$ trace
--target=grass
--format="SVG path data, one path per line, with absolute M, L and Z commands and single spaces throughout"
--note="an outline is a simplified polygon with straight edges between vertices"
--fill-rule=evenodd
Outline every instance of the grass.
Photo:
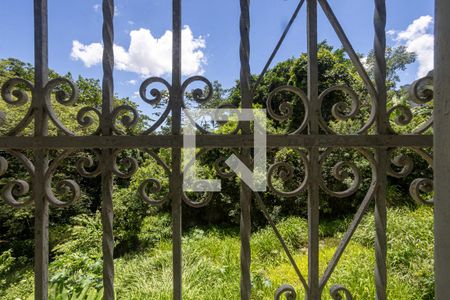
M 400 209 L 388 210 L 388 298 L 397 300 L 416 299 L 433 299 L 433 214 L 430 208 L 423 207 L 416 210 Z M 239 256 L 240 246 L 238 231 L 214 228 L 206 230 L 197 228 L 186 233 L 183 238 L 183 299 L 239 299 Z M 172 263 L 171 244 L 169 240 L 163 238 L 151 248 L 115 259 L 116 277 L 115 282 L 118 299 L 172 299 Z M 373 246 L 374 240 L 374 217 L 369 214 L 363 220 L 324 290 L 323 299 L 331 299 L 328 291 L 332 284 L 340 284 L 348 288 L 356 299 L 375 299 L 375 289 L 373 272 L 375 261 Z M 300 300 L 304 297 L 304 292 L 297 277 L 272 229 L 268 227 L 253 233 L 251 242 L 252 250 L 252 299 L 273 299 L 274 292 L 281 284 L 289 284 L 295 287 Z M 277 224 L 302 273 L 307 277 L 307 222 L 302 218 L 290 217 Z M 322 222 L 320 230 L 321 235 L 320 250 L 320 270 L 322 274 L 331 258 L 349 220 Z M 30 292 L 31 273 L 28 271 L 2 294 L 0 291 L 1 299 L 26 299 Z M 91 293 L 91 299 L 101 298 L 101 292 L 93 296 L 95 288 L 84 290 L 85 295 Z M 66 298 L 53 299 L 88 299 L 84 298 L 69 298 L 69 293 Z M 59 287 L 52 287 L 57 292 Z

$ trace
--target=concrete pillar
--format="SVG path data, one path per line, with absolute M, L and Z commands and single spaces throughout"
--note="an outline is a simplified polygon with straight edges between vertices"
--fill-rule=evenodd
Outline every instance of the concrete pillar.
M 435 59 L 434 84 L 435 88 L 434 117 L 434 179 L 435 201 L 434 211 L 435 217 L 435 288 L 437 300 L 446 300 L 450 299 L 450 189 L 450 136 L 449 132 L 450 126 L 450 16 L 450 0 L 436 0 L 435 21 Z

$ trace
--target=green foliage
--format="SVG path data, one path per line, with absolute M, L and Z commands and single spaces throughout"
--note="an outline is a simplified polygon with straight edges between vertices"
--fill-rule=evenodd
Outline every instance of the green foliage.
M 388 241 L 388 271 L 398 272 L 401 279 L 409 283 L 418 292 L 417 299 L 434 299 L 434 283 L 433 258 L 432 254 L 434 250 L 433 221 L 433 213 L 432 209 L 422 207 L 416 210 L 396 209 L 389 211 L 388 216 L 387 233 Z M 368 215 L 361 224 L 353 239 L 366 247 L 373 246 L 375 236 L 373 215 Z
M 95 288 L 87 286 L 80 291 L 71 291 L 67 290 L 63 284 L 59 285 L 51 285 L 49 288 L 48 295 L 49 299 L 56 300 L 99 300 L 103 299 L 103 289 L 98 290 Z M 13 300 L 31 300 L 35 299 L 34 294 L 24 298 L 20 297 Z
M 99 300 L 103 299 L 103 289 L 99 290 L 95 288 L 88 286 L 84 287 L 80 292 L 72 292 L 68 290 L 62 285 L 52 285 L 49 291 L 49 299 L 60 300 Z M 32 299 L 34 298 L 29 298 Z
M 138 194 L 140 184 L 151 177 L 161 182 L 161 191 L 150 195 L 161 201 L 168 193 L 168 176 L 162 167 L 149 155 L 139 150 L 126 150 L 124 154 L 137 158 L 141 168 L 130 180 L 116 179 L 114 193 L 114 223 L 116 266 L 116 281 L 118 297 L 130 299 L 171 299 L 172 286 L 170 201 L 158 208 L 149 206 Z M 215 195 L 207 207 L 196 209 L 183 205 L 183 223 L 188 233 L 183 237 L 184 261 L 184 299 L 239 299 L 239 242 L 237 230 L 228 228 L 239 223 L 239 180 L 235 178 L 221 181 L 223 193 Z M 78 175 L 74 167 L 77 157 L 70 157 L 55 175 L 55 179 L 74 178 L 85 192 L 80 202 L 66 209 L 51 209 L 50 220 L 50 294 L 52 299 L 98 299 L 102 297 L 101 220 L 99 212 L 101 203 L 99 178 L 85 179 Z M 433 299 L 433 258 L 432 212 L 427 207 L 415 210 L 393 209 L 389 211 L 388 233 L 389 239 L 389 297 L 393 299 Z M 32 292 L 33 208 L 16 210 L 0 202 L 0 297 L 7 299 L 26 299 Z M 361 170 L 363 179 L 360 190 L 346 200 L 321 194 L 320 256 L 322 272 L 336 250 L 337 242 L 350 222 L 349 217 L 358 207 L 370 183 L 370 168 L 368 162 L 356 151 L 334 150 L 322 165 L 325 185 L 332 190 L 341 191 L 349 188 L 355 176 L 348 167 L 345 171 L 347 179 L 341 182 L 331 175 L 336 163 L 343 160 L 352 161 Z M 302 289 L 277 237 L 260 212 L 254 208 L 252 215 L 254 233 L 252 239 L 252 284 L 254 288 L 253 299 L 269 299 L 280 284 L 296 282 L 301 298 Z M 370 213 L 363 221 L 329 283 L 342 283 L 359 299 L 374 298 L 373 267 L 373 251 L 374 225 L 373 217 Z M 293 198 L 277 197 L 268 192 L 263 194 L 263 200 L 301 271 L 306 275 L 307 267 L 306 247 L 308 242 L 307 201 L 305 192 Z M 368 100 L 366 90 L 354 67 L 342 49 L 335 49 L 323 41 L 318 52 L 320 92 L 332 86 L 344 84 L 352 87 L 365 104 Z M 279 63 L 269 70 L 254 95 L 254 108 L 266 108 L 268 95 L 276 88 L 288 83 L 307 92 L 307 55 L 302 55 Z M 400 132 L 410 132 L 422 124 L 431 114 L 432 106 L 412 106 L 406 89 L 397 89 L 398 77 L 397 72 L 415 60 L 413 55 L 401 47 L 388 49 L 388 67 L 389 107 L 400 104 L 408 107 L 419 115 L 406 127 L 392 126 Z M 61 106 L 51 97 L 55 113 L 65 126 L 79 135 L 88 135 L 97 126 L 98 120 L 88 129 L 82 127 L 75 121 L 78 111 L 85 106 L 100 108 L 101 88 L 98 80 L 80 77 L 75 80 L 80 91 L 79 100 L 74 107 Z M 325 98 L 321 114 L 331 130 L 341 134 L 349 134 L 360 128 L 370 111 L 362 109 L 357 118 L 338 122 L 331 112 L 334 105 L 340 101 L 350 106 L 350 99 L 343 92 L 334 92 Z M 388 191 L 389 205 L 414 207 L 406 194 L 412 178 L 427 177 L 431 172 L 426 163 L 415 154 L 402 150 L 413 157 L 416 168 L 409 178 L 391 179 Z M 273 177 L 274 185 L 281 191 L 295 190 L 305 175 L 300 153 L 289 149 L 268 151 L 269 163 L 286 162 L 292 165 L 294 176 L 289 180 Z M 305 114 L 304 108 L 299 98 L 291 93 L 282 93 L 273 98 L 272 108 L 279 114 L 278 106 L 283 100 L 293 105 L 293 117 L 287 121 L 268 120 L 268 128 L 271 133 L 282 134 L 296 130 Z M 33 66 L 15 59 L 0 60 L 0 85 L 10 78 L 19 77 L 32 81 L 34 76 Z M 213 82 L 213 100 L 201 107 L 216 107 L 222 104 L 240 104 L 239 84 L 225 91 L 219 82 Z M 204 178 L 217 178 L 213 162 L 231 154 L 230 150 L 212 149 L 199 157 L 198 173 Z M 30 106 L 11 107 L 0 101 L 0 111 L 6 112 L 6 118 L 0 129 L 0 134 L 4 134 L 20 121 Z M 0 179 L 0 186 L 14 178 L 29 179 L 25 170 L 17 161 L 2 153 L 10 162 L 8 173 Z M 235 124 L 229 121 L 225 126 L 205 125 L 220 134 L 233 132 Z M 132 135 L 145 127 L 149 119 L 144 116 L 133 129 L 125 129 L 119 124 L 120 130 Z M 154 149 L 166 164 L 170 165 L 170 149 Z M 126 104 L 136 107 L 128 98 L 116 98 L 117 105 Z M 369 54 L 366 63 L 372 76 L 373 55 Z M 54 126 L 50 126 L 48 134 L 56 136 L 62 133 Z M 31 124 L 25 130 L 25 135 L 31 135 L 34 129 Z M 50 71 L 50 78 L 60 77 L 56 72 Z M 206 225 L 221 225 L 205 231 Z M 69 72 L 62 77 L 74 80 Z M 160 133 L 168 132 L 168 127 L 164 127 Z M 199 197 L 189 192 L 188 197 Z M 399 116 L 395 111 L 391 118 Z M 58 154 L 52 151 L 50 158 Z
M 66 239 L 53 248 L 52 252 L 55 256 L 53 261 L 50 266 L 50 274 L 49 283 L 62 286 L 69 292 L 78 292 L 88 287 L 93 287 L 100 290 L 102 283 L 102 256 L 101 252 L 102 230 L 100 214 L 96 214 L 93 218 L 86 215 L 80 215 L 73 218 L 73 225 L 65 228 L 66 235 Z
M 7 79 L 17 77 L 22 78 L 31 82 L 34 78 L 34 69 L 32 65 L 13 58 L 7 59 L 0 59 L 0 79 L 2 83 Z
M 405 46 L 399 46 L 397 47 L 387 47 L 386 52 L 387 74 L 387 84 L 389 89 L 394 88 L 399 81 L 400 83 L 400 78 L 397 71 L 405 71 L 407 66 L 415 62 L 416 58 L 416 53 L 408 52 Z M 369 75 L 373 78 L 375 59 L 374 53 L 372 50 L 368 55 L 366 59 L 366 66 L 368 70 Z
M 138 237 L 140 244 L 145 248 L 153 247 L 161 241 L 170 239 L 172 233 L 171 222 L 171 218 L 169 214 L 160 214 L 156 215 L 152 215 L 148 216 L 143 219 Z
M 270 226 L 258 231 L 252 236 L 251 247 L 253 250 L 253 254 L 260 258 L 262 263 L 261 267 L 267 264 L 275 265 L 286 261 L 286 256 L 281 244 L 274 231 Z M 308 242 L 308 226 L 306 220 L 296 217 L 290 217 L 281 221 L 277 224 L 277 228 L 291 252 L 295 253 L 300 249 L 304 250 Z
M 160 220 L 159 225 L 165 226 L 165 219 L 164 215 L 158 216 L 153 216 L 158 209 L 150 205 L 139 196 L 138 190 L 141 183 L 150 178 L 154 178 L 158 180 L 162 183 L 162 191 L 156 194 L 151 194 L 151 196 L 158 200 L 164 199 L 168 193 L 168 176 L 157 162 L 147 155 L 145 155 L 138 171 L 129 181 L 127 187 L 120 188 L 118 187 L 115 189 L 113 198 L 115 219 L 114 224 L 114 229 L 116 241 L 116 254 L 120 256 L 131 249 L 138 250 L 136 246 L 140 244 L 139 234 L 141 236 L 144 219 L 148 217 L 152 221 Z M 150 235 L 142 240 L 143 244 L 150 243 L 151 237 Z M 171 154 L 160 150 L 159 155 L 164 158 Z M 168 209 L 169 204 L 166 204 L 165 209 Z
M 390 299 L 402 300 L 413 299 L 433 299 L 433 212 L 431 208 L 424 207 L 416 210 L 402 209 L 388 209 L 388 295 Z M 222 228 L 195 228 L 184 234 L 183 241 L 183 259 L 184 299 L 239 299 L 239 277 L 240 271 L 239 258 L 240 244 L 238 230 Z M 172 274 L 171 262 L 172 258 L 172 248 L 167 230 L 168 216 L 148 218 L 143 222 L 150 233 L 151 247 L 140 252 L 127 254 L 115 260 L 116 272 L 116 290 L 118 298 L 135 299 L 171 299 L 172 286 L 171 282 Z M 348 288 L 356 299 L 373 299 L 375 294 L 373 270 L 375 264 L 373 242 L 375 229 L 372 212 L 365 216 L 324 290 L 323 299 L 331 299 L 327 292 L 332 284 L 341 284 Z M 271 228 L 267 227 L 252 233 L 252 282 L 254 299 L 270 299 L 280 284 L 291 284 L 295 286 L 301 299 L 304 292 L 295 273 Z M 290 216 L 276 224 L 302 273 L 307 276 L 308 257 L 305 248 L 307 244 L 307 223 L 305 219 Z M 322 223 L 320 231 L 323 238 L 320 243 L 320 269 L 322 273 L 336 250 L 337 244 L 348 225 L 348 219 Z M 86 291 L 100 297 L 101 291 L 97 285 L 80 283 L 78 288 L 69 289 L 67 285 L 53 284 L 50 292 L 57 297 L 77 297 L 73 299 L 87 299 L 80 296 Z M 24 291 L 32 292 L 27 286 L 30 282 L 33 273 L 28 273 L 28 278 L 5 290 L 11 297 L 27 298 Z M 78 239 L 85 239 L 97 226 L 80 220 L 87 233 L 78 235 Z M 98 246 L 93 243 L 80 241 L 80 248 L 89 253 Z M 167 231 L 158 237 L 158 229 Z M 51 268 L 56 269 L 52 261 Z M 68 257 L 71 253 L 65 252 Z
M 15 265 L 16 259 L 16 258 L 12 256 L 12 252 L 11 250 L 7 250 L 0 254 L 0 286 L 4 286 L 6 283 L 6 275 L 11 272 L 14 265 Z
M 80 176 L 75 168 L 77 160 L 82 156 L 90 155 L 95 158 L 91 152 L 75 154 L 64 161 L 54 175 L 54 182 L 58 182 L 58 180 L 70 178 L 78 182 L 83 193 L 80 201 L 64 209 L 50 207 L 50 247 L 61 242 L 59 229 L 64 225 L 70 223 L 73 216 L 86 215 L 94 215 L 100 208 L 100 178 L 87 179 Z M 7 205 L 4 201 L 0 201 L 0 253 L 11 248 L 13 257 L 21 257 L 25 256 L 31 259 L 33 255 L 33 238 L 34 212 L 32 207 L 17 210 Z M 84 128 L 76 122 L 78 111 L 83 107 L 89 106 L 97 108 L 101 107 L 101 88 L 99 80 L 79 76 L 75 81 L 70 73 L 62 75 L 50 70 L 50 79 L 61 77 L 74 81 L 80 90 L 78 100 L 74 106 L 64 106 L 60 104 L 51 95 L 51 103 L 56 115 L 65 127 L 79 135 L 91 134 L 98 124 L 98 120 L 95 114 L 92 115 L 94 122 L 89 128 Z M 34 78 L 34 70 L 31 65 L 12 58 L 0 60 L 0 87 L 9 79 L 16 77 L 23 78 L 32 82 Z M 0 127 L 0 135 L 4 135 L 21 121 L 30 106 L 30 101 L 24 105 L 17 107 L 9 105 L 4 101 L 0 101 L 0 111 L 7 113 Z M 8 171 L 0 179 L 0 186 L 15 179 L 32 181 L 28 173 L 18 160 L 4 152 L 0 154 L 8 160 Z M 133 129 L 127 133 L 132 134 L 144 127 L 147 119 L 144 115 Z M 136 105 L 127 98 L 115 98 L 117 105 L 126 104 L 136 107 Z M 49 125 L 49 135 L 60 135 L 61 131 L 53 125 Z M 24 135 L 33 135 L 33 124 L 24 129 Z M 117 180 L 118 187 L 124 187 L 128 185 L 127 181 Z M 52 150 L 49 154 L 50 160 L 60 153 Z M 69 86 L 59 86 L 58 89 L 69 92 Z M 31 151 L 24 151 L 25 155 L 31 159 L 33 158 Z M 126 150 L 131 156 L 136 157 L 136 151 Z M 30 98 L 32 91 L 26 91 Z M 123 129 L 119 121 L 118 127 Z

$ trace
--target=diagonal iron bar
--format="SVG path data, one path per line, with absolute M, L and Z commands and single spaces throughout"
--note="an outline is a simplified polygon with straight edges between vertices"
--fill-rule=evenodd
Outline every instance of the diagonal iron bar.
M 305 279 L 297 265 L 286 244 L 284 240 L 276 226 L 272 218 L 271 218 L 266 206 L 265 206 L 259 193 L 255 192 L 255 197 L 256 203 L 259 208 L 264 215 L 267 220 L 274 231 L 274 232 L 281 244 L 284 250 L 298 277 L 306 291 L 308 291 L 308 285 Z
M 340 23 L 329 4 L 327 0 L 318 0 L 325 14 L 336 33 L 342 44 L 345 50 L 348 54 L 356 69 L 358 73 L 362 79 L 370 93 L 372 97 L 376 97 L 376 91 L 372 81 L 366 71 L 359 57 L 356 53 L 352 45 L 347 36 Z
M 369 205 L 374 197 L 377 185 L 376 180 L 377 176 L 375 167 L 372 167 L 372 181 L 368 191 L 367 192 L 350 225 L 344 235 L 338 246 L 321 279 L 319 285 L 320 290 L 322 291 L 327 283 L 339 261 L 341 257 L 349 243 L 353 235 L 361 221 Z M 374 166 L 375 162 L 372 158 L 371 154 L 367 153 L 366 158 L 369 159 L 371 165 Z
M 272 62 L 279 50 L 292 26 L 298 15 L 305 1 L 306 0 L 301 0 L 295 10 L 291 18 L 286 27 L 277 44 L 265 65 L 258 78 L 252 89 L 252 95 L 256 90 L 257 88 L 260 84 Z

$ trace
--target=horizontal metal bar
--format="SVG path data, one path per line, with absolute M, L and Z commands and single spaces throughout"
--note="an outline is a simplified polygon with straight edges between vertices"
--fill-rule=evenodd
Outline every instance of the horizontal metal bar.
M 165 136 L 152 135 L 150 136 L 76 136 L 32 137 L 0 137 L 0 149 L 90 149 L 94 148 L 105 149 L 159 148 L 183 148 L 183 136 L 163 135 Z M 424 148 L 433 146 L 433 135 L 404 135 L 400 136 L 396 135 L 267 135 L 267 147 L 341 147 L 345 148 L 358 147 L 378 148 L 401 147 L 417 147 Z M 254 146 L 253 142 L 254 138 L 253 135 L 196 135 L 196 145 L 200 148 L 250 148 Z

